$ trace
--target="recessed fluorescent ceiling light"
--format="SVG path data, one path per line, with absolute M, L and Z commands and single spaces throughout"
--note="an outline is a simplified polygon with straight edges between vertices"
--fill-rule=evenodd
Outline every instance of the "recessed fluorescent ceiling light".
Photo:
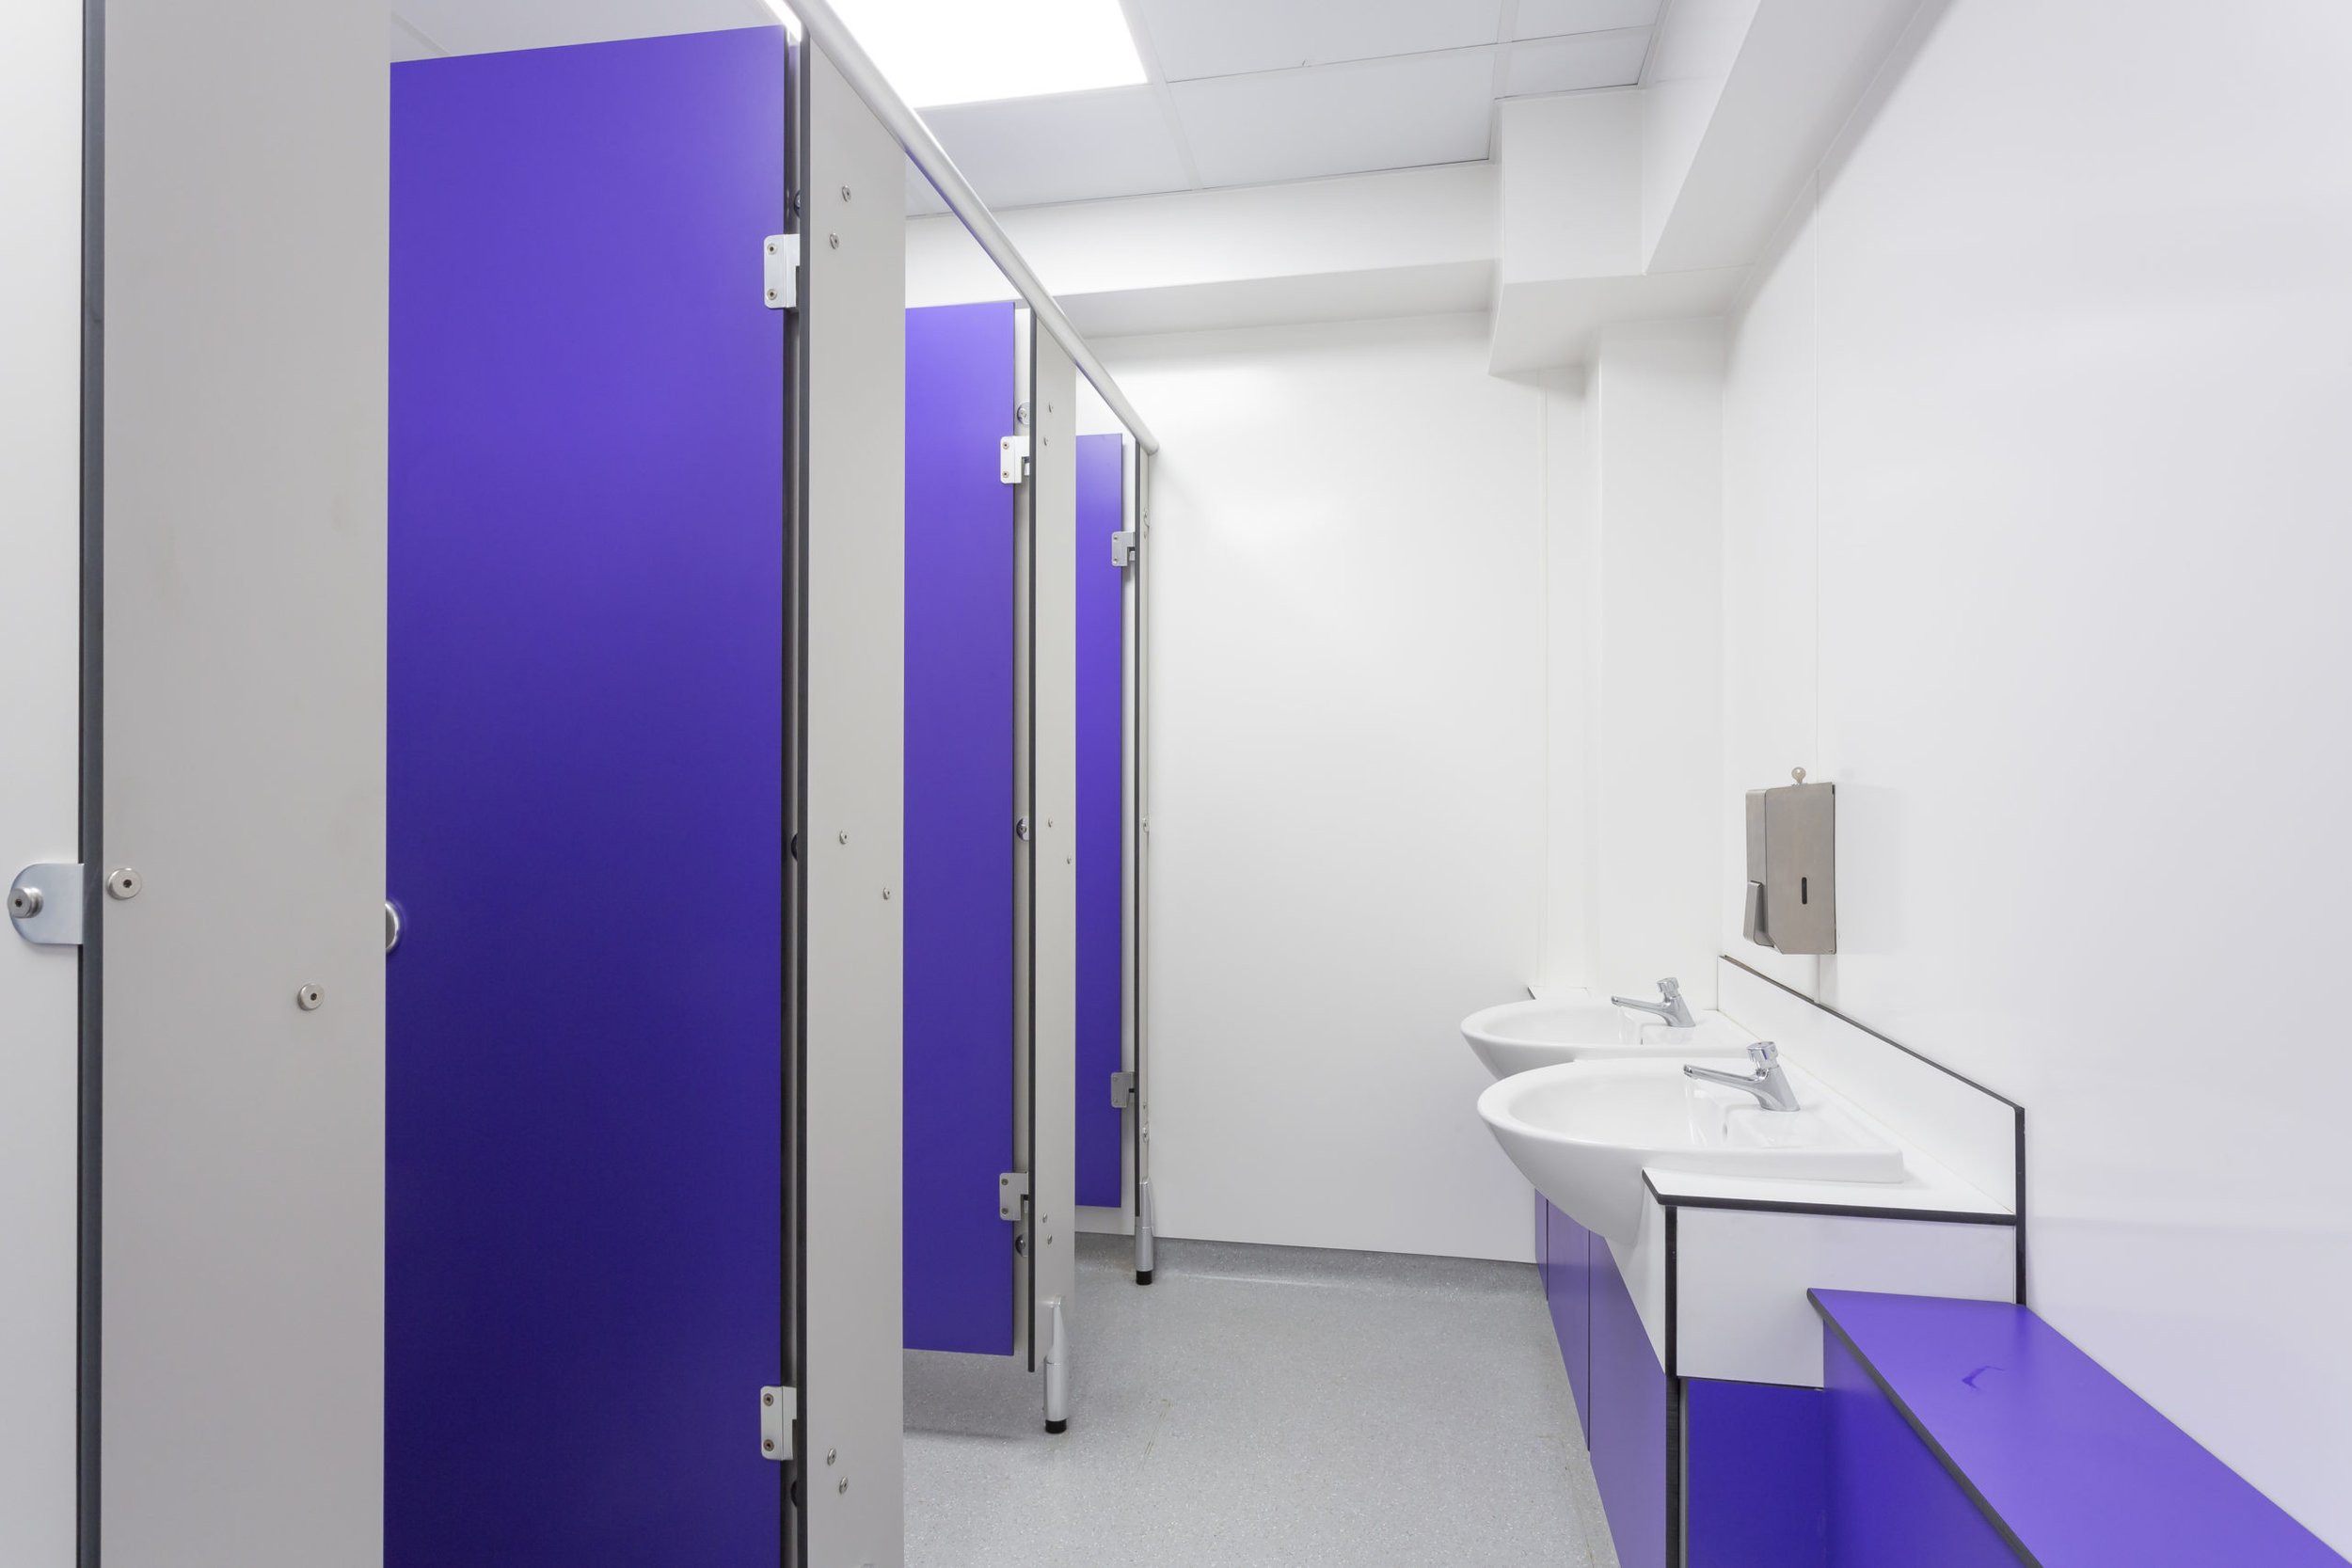
M 837 13 L 899 94 L 917 107 L 1038 96 L 1145 83 L 1148 78 L 1118 0 L 834 0 Z

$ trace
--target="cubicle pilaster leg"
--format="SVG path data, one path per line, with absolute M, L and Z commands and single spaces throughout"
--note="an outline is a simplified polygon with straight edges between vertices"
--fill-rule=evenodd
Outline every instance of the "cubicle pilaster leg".
M 1044 1369 L 1045 1429 L 1049 1433 L 1059 1433 L 1067 1430 L 1069 1402 L 1068 1377 L 1068 1351 L 1062 1300 L 1056 1298 L 1048 1304 L 1050 1325 Z
M 1136 1283 L 1147 1286 L 1152 1282 L 1155 1262 L 1154 1211 L 1152 1185 L 1148 1179 L 1137 1184 L 1137 1211 L 1135 1233 L 1135 1267 Z

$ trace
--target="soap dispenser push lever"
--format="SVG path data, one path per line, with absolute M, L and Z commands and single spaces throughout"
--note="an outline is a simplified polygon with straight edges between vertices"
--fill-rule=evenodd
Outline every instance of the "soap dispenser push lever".
M 1686 1063 L 1683 1071 L 1691 1079 L 1739 1089 L 1754 1095 L 1767 1111 L 1792 1112 L 1800 1108 L 1792 1087 L 1779 1063 L 1776 1046 L 1772 1041 L 1756 1041 L 1747 1046 L 1747 1054 L 1755 1066 L 1752 1073 L 1742 1074 Z

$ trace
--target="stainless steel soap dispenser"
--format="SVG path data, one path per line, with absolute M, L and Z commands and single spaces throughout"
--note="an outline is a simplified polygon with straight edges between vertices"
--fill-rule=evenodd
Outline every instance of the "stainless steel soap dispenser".
M 1745 796 L 1747 879 L 1742 932 L 1749 941 L 1788 955 L 1824 955 L 1836 953 L 1835 784 L 1805 783 L 1805 769 L 1798 768 L 1791 785 L 1748 791 Z

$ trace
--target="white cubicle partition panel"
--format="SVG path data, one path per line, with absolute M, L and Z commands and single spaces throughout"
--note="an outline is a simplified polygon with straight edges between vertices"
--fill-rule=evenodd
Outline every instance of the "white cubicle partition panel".
M 1074 1307 L 1076 965 L 1076 614 L 1074 565 L 1076 514 L 1076 374 L 1071 356 L 1025 311 L 1032 331 L 1029 358 L 1033 467 L 1025 496 L 1029 569 L 1029 641 L 1026 748 L 1030 841 L 1026 1134 L 1034 1218 L 1030 1235 L 1030 1325 L 1035 1362 L 1045 1370 L 1048 1425 L 1066 1419 L 1066 1408 L 1057 1409 L 1055 1377 L 1068 1375 L 1066 1321 Z
M 0 883 L 33 863 L 76 863 L 81 634 L 79 404 L 82 306 L 83 10 L 81 0 L 19 0 L 0 65 L 0 578 L 8 584 L 11 626 L 8 657 L 0 662 L 0 708 L 8 729 L 0 752 Z M 75 1539 L 77 1285 L 77 948 L 39 945 L 0 931 L 0 1511 L 11 1560 L 44 1565 L 72 1561 Z
M 803 46 L 805 142 L 803 216 L 806 270 L 798 330 L 803 368 L 803 550 L 804 791 L 798 803 L 803 893 L 798 978 L 803 1032 L 797 1170 L 803 1248 L 795 1365 L 804 1415 L 799 1456 L 803 1563 L 898 1568 L 903 1560 L 901 1209 L 904 465 L 903 151 L 819 51 Z
M 280 0 L 109 0 L 104 8 L 103 839 L 106 865 L 136 869 L 136 896 L 99 898 L 103 961 L 102 1544 L 107 1568 L 308 1568 L 377 1560 L 383 1478 L 385 669 L 389 87 L 383 9 Z

